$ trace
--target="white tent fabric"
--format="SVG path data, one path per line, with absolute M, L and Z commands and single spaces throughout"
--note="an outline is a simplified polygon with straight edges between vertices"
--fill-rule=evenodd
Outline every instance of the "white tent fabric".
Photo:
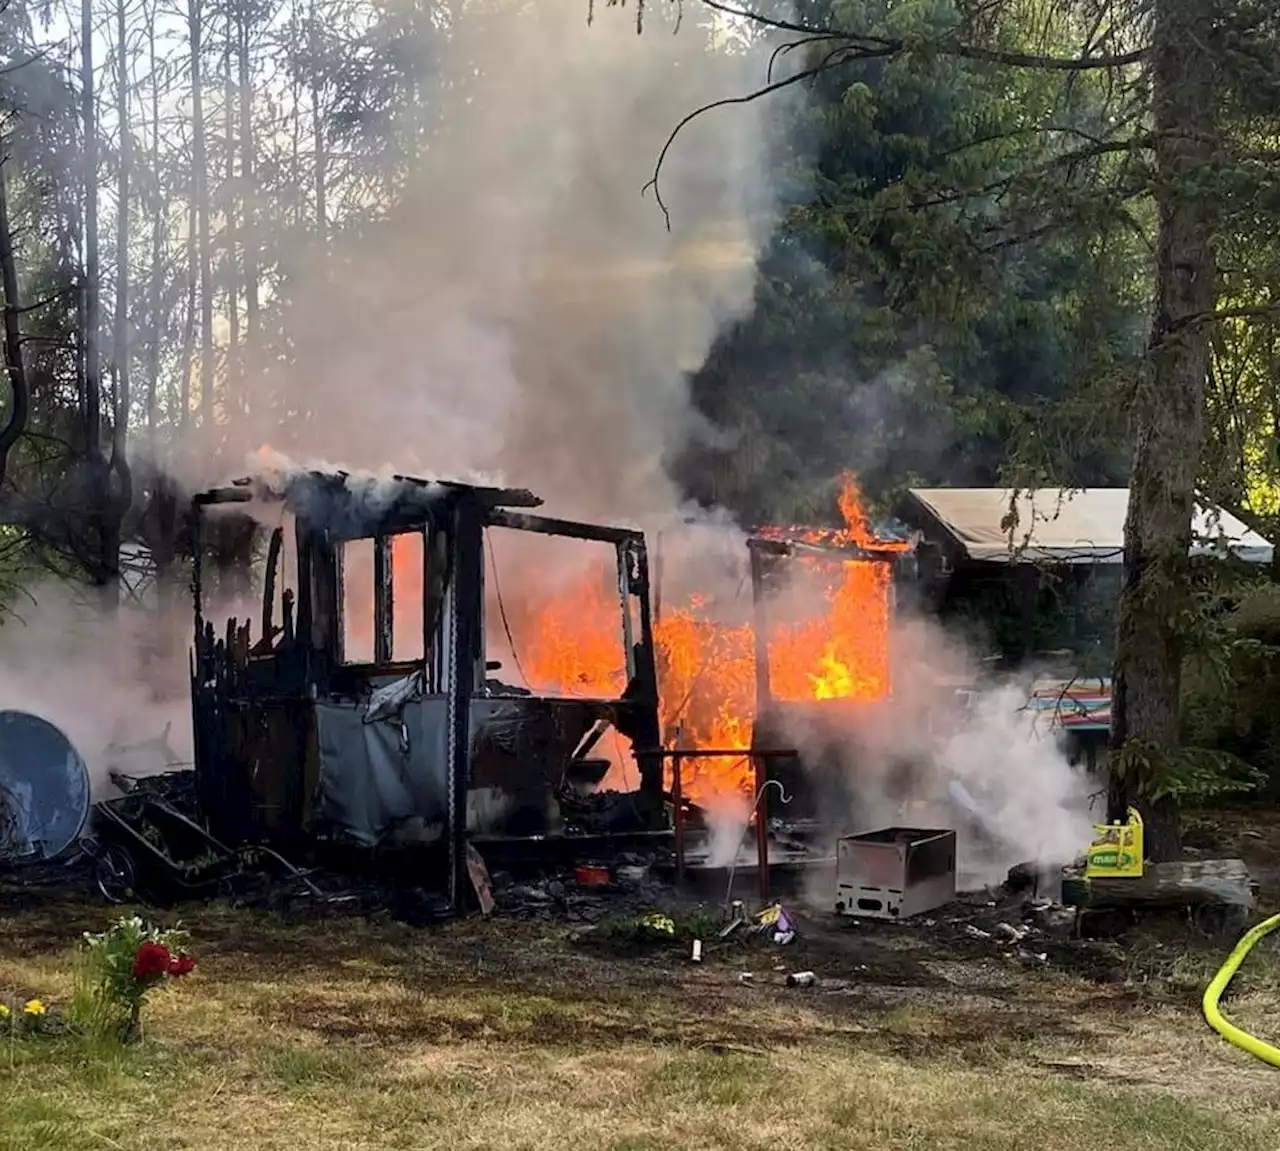
M 956 541 L 972 560 L 990 562 L 1121 563 L 1123 559 L 1123 532 L 1128 500 L 1128 488 L 1058 489 L 1017 490 L 1005 488 L 939 489 L 911 489 L 911 495 Z M 1192 554 L 1231 554 L 1248 563 L 1270 564 L 1274 546 L 1227 511 L 1211 505 L 1197 506 Z

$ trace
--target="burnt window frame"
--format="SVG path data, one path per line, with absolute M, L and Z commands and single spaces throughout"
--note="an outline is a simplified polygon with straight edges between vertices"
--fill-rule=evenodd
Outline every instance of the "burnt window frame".
M 423 672 L 425 695 L 444 694 L 444 646 L 441 631 L 442 610 L 431 602 L 432 587 L 429 572 L 430 563 L 441 529 L 430 521 L 366 534 L 333 539 L 336 604 L 333 638 L 335 666 L 347 671 L 380 674 Z M 394 659 L 395 581 L 393 557 L 393 539 L 407 535 L 416 535 L 421 539 L 422 651 L 412 659 Z M 347 546 L 365 541 L 373 541 L 373 659 L 347 660 L 344 648 L 346 625 L 346 572 Z
M 504 699 L 528 697 L 608 704 L 615 704 L 634 697 L 656 698 L 656 690 L 647 549 L 642 531 L 582 523 L 498 508 L 488 510 L 482 522 L 480 590 L 476 684 L 484 684 L 487 674 L 487 586 L 492 561 L 489 528 L 500 528 L 524 533 L 610 545 L 614 548 L 620 636 L 623 652 L 624 689 L 616 696 L 573 696 L 518 689 L 510 693 L 493 693 L 489 698 Z M 478 689 L 477 696 L 489 694 Z

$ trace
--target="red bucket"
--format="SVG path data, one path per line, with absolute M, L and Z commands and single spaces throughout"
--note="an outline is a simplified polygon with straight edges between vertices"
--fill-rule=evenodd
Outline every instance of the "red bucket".
M 576 869 L 576 879 L 578 884 L 585 887 L 610 885 L 611 875 L 608 868 L 600 865 L 579 865 Z

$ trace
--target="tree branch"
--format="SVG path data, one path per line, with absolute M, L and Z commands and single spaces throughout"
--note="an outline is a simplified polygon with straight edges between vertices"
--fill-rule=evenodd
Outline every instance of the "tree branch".
M 1280 303 L 1269 305 L 1243 306 L 1217 310 L 1211 313 L 1206 313 L 1184 318 L 1183 324 L 1203 322 L 1218 322 L 1235 319 L 1280 319 Z
M 1117 141 L 1102 142 L 1059 155 L 1033 168 L 1023 170 L 973 189 L 957 189 L 940 194 L 931 199 L 912 202 L 910 206 L 914 211 L 954 203 L 1008 189 L 1013 184 L 1026 182 L 1033 178 L 1046 175 L 1059 169 L 1076 163 L 1110 154 L 1126 152 L 1151 146 L 1152 140 L 1148 135 Z
M 13 237 L 9 221 L 7 179 L 4 163 L 0 163 L 0 282 L 4 295 L 3 329 L 5 357 L 11 396 L 10 408 L 6 422 L 0 430 L 0 484 L 4 480 L 10 452 L 27 429 L 30 404 L 30 393 L 23 360 L 21 326 L 19 320 L 19 291 L 13 249 Z
M 65 39 L 51 43 L 37 52 L 22 60 L 0 67 L 0 75 L 8 75 L 43 59 L 65 44 Z
M 1280 303 L 1268 305 L 1241 306 L 1189 314 L 1170 320 L 1159 333 L 1149 342 L 1149 351 L 1160 349 L 1177 338 L 1189 328 L 1230 320 L 1280 319 Z
M 1140 62 L 1147 54 L 1145 49 L 1117 56 L 1050 57 L 1008 52 L 965 44 L 953 38 L 914 42 L 901 38 L 886 38 L 769 17 L 761 13 L 719 0 L 700 0 L 707 7 L 721 13 L 746 19 L 766 28 L 796 34 L 802 38 L 778 46 L 770 56 L 765 85 L 745 95 L 717 100 L 695 109 L 678 122 L 663 145 L 649 181 L 642 187 L 642 195 L 652 188 L 669 232 L 671 225 L 670 212 L 661 195 L 659 182 L 665 159 L 678 136 L 692 121 L 718 108 L 749 103 L 849 63 L 870 59 L 885 59 L 917 49 L 924 49 L 944 55 L 1012 67 L 1073 72 L 1119 68 Z M 819 43 L 840 43 L 816 64 L 782 80 L 772 81 L 772 71 L 778 59 L 793 49 Z M 1133 145 L 1109 143 L 1102 147 L 1104 151 L 1121 151 Z
M 667 230 L 671 227 L 670 212 L 661 195 L 659 183 L 662 168 L 669 151 L 679 135 L 690 123 L 709 112 L 722 107 L 748 104 L 803 81 L 814 78 L 834 66 L 829 57 L 816 66 L 800 71 L 785 79 L 773 82 L 743 96 L 725 98 L 708 103 L 694 110 L 681 119 L 670 133 L 659 154 L 651 177 L 641 190 L 642 195 L 652 188 L 657 202 L 663 214 Z M 893 54 L 886 51 L 870 51 L 863 53 L 851 46 L 847 50 L 857 54 L 855 58 L 861 59 L 868 56 Z
M 719 12 L 749 20 L 764 27 L 815 37 L 828 37 L 844 39 L 855 45 L 867 45 L 886 50 L 883 55 L 892 55 L 921 47 L 943 55 L 1025 69 L 1073 72 L 1121 68 L 1139 63 L 1148 55 L 1146 48 L 1123 54 L 1102 56 L 1057 57 L 989 49 L 961 42 L 951 37 L 916 42 L 900 38 L 877 37 L 842 29 L 808 25 L 767 17 L 750 9 L 726 3 L 721 0 L 700 0 L 704 5 Z

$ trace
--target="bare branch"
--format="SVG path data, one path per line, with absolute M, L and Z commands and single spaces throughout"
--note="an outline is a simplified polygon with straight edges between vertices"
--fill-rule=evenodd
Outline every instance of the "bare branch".
M 958 189 L 941 194 L 931 199 L 916 201 L 911 204 L 913 210 L 935 207 L 958 202 L 978 196 L 987 195 L 1007 189 L 1014 184 L 1027 182 L 1032 178 L 1045 175 L 1076 163 L 1110 154 L 1129 152 L 1152 146 L 1153 140 L 1150 134 L 1129 139 L 1114 141 L 1104 141 L 1057 156 L 1038 166 L 1020 171 L 973 189 Z
M 1242 306 L 1188 314 L 1166 324 L 1161 332 L 1149 343 L 1149 350 L 1157 350 L 1177 339 L 1190 328 L 1232 320 L 1271 320 L 1280 319 L 1280 303 L 1267 305 Z
M 794 50 L 818 43 L 839 38 L 833 34 L 806 36 L 799 39 L 785 42 L 774 49 L 770 56 L 766 71 L 766 83 L 772 83 L 774 69 L 779 59 Z
M 1229 320 L 1280 319 L 1280 303 L 1268 305 L 1244 306 L 1217 310 L 1211 313 L 1187 317 L 1184 323 L 1205 322 L 1221 322 Z
M 767 17 L 753 10 L 715 0 L 700 0 L 705 6 L 725 14 L 737 16 L 768 28 L 795 33 L 810 37 L 825 37 L 843 39 L 857 46 L 869 46 L 886 50 L 882 55 L 891 55 L 917 48 L 922 48 L 943 55 L 1017 68 L 1071 72 L 1121 68 L 1139 63 L 1147 56 L 1146 48 L 1123 54 L 1103 56 L 1058 57 L 1003 51 L 965 43 L 950 37 L 914 42 L 905 39 L 873 36 L 842 29 L 809 25 Z
M 47 57 L 54 51 L 63 46 L 66 41 L 58 41 L 49 44 L 40 50 L 19 61 L 0 67 L 0 75 L 6 75 L 20 70 Z
M 722 107 L 748 104 L 803 81 L 815 78 L 834 65 L 825 60 L 818 65 L 798 72 L 782 80 L 773 82 L 743 96 L 725 98 L 708 103 L 694 110 L 681 119 L 670 133 L 660 152 L 651 177 L 642 189 L 642 195 L 652 187 L 657 202 L 663 213 L 667 231 L 671 228 L 670 212 L 661 196 L 659 181 L 665 159 L 679 134 L 692 122 L 705 114 Z M 866 55 L 886 55 L 891 53 L 881 52 Z M 861 53 L 856 58 L 866 58 Z M 850 52 L 858 52 L 851 47 Z

